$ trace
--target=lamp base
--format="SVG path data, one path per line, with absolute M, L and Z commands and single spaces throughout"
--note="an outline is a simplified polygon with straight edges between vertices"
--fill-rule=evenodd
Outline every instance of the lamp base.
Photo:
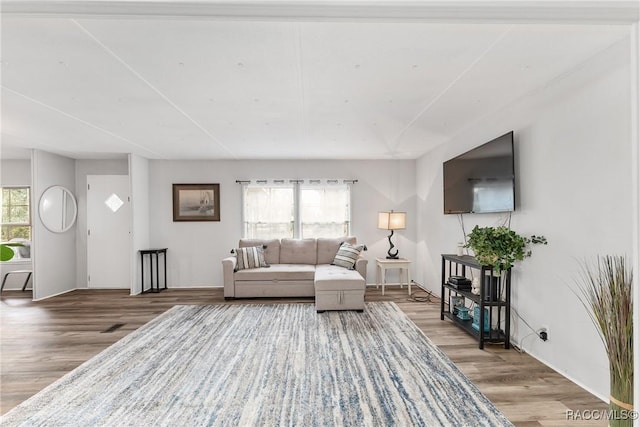
M 398 250 L 396 249 L 394 254 L 393 250 L 394 246 L 391 239 L 395 231 L 391 230 L 391 232 L 389 236 L 388 235 L 388 239 L 390 246 L 390 247 L 387 254 L 387 259 L 398 259 Z

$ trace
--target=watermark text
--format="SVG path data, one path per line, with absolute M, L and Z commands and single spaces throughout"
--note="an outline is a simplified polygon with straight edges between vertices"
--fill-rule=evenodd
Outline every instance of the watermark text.
M 570 409 L 566 411 L 566 420 L 606 420 L 611 421 L 634 420 L 638 419 L 640 416 L 640 412 L 633 410 L 627 410 L 623 409 L 619 410 L 572 410 Z

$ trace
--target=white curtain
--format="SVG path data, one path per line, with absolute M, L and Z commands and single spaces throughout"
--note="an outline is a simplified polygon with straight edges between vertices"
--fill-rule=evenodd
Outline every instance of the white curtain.
M 350 232 L 350 203 L 351 181 L 331 179 L 314 180 L 262 180 L 243 183 L 243 233 L 245 238 L 258 238 L 263 239 L 293 237 L 298 238 L 347 236 Z

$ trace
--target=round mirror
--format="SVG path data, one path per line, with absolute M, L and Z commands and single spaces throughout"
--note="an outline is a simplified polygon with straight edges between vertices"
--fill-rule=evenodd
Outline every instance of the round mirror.
M 70 229 L 75 222 L 77 214 L 77 207 L 76 200 L 72 193 L 64 187 L 60 186 L 51 186 L 41 195 L 39 203 L 39 215 L 43 224 L 49 231 L 57 233 L 62 233 Z

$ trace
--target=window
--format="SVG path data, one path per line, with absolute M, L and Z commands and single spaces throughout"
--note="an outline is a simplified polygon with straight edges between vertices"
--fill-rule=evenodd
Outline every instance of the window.
M 309 181 L 279 181 L 244 184 L 243 193 L 243 234 L 245 238 L 256 238 L 260 239 L 281 238 L 337 237 L 350 235 L 350 184 L 343 184 L 336 180 L 311 180 Z
M 1 236 L 1 241 L 8 241 L 15 238 L 22 238 L 27 240 L 31 240 L 30 194 L 30 187 L 2 187 L 2 213 Z
M 273 238 L 294 237 L 294 185 L 252 185 L 244 185 L 244 229 L 243 234 L 245 238 L 268 239 Z
M 349 185 L 343 184 L 331 184 L 327 185 L 315 184 L 301 185 L 300 194 L 300 207 L 301 237 L 337 237 L 349 235 L 350 223 L 350 190 Z

